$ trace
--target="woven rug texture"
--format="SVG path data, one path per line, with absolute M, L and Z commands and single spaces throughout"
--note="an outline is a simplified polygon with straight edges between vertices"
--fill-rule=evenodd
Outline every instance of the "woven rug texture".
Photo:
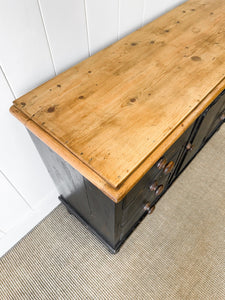
M 225 125 L 223 125 L 172 186 L 159 202 L 154 213 L 146 217 L 124 244 L 118 254 L 114 255 L 109 253 L 99 240 L 91 233 L 74 217 L 68 213 L 64 206 L 60 205 L 0 260 L 0 300 L 21 299 L 159 299 L 183 300 L 187 299 L 200 300 L 225 299 L 225 245 L 224 241 L 225 205 Z

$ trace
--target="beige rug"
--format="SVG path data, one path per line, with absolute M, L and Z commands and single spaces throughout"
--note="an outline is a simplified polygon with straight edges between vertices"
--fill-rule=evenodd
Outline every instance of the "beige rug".
M 0 261 L 0 300 L 17 299 L 162 299 L 189 299 L 198 300 L 225 299 L 225 257 L 224 228 L 225 218 L 224 214 L 225 186 L 225 126 L 223 126 L 159 202 L 153 215 L 147 216 L 126 242 L 117 255 L 110 254 L 100 242 L 90 233 L 72 216 L 68 214 L 65 208 L 61 205 L 8 253 Z

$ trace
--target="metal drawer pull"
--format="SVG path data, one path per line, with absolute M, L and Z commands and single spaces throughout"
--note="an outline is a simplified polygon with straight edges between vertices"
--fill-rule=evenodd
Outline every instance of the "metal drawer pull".
M 164 157 L 163 157 L 158 161 L 157 166 L 157 168 L 160 169 L 160 170 L 165 168 L 167 161 L 168 160 Z
M 155 192 L 156 196 L 159 196 L 163 191 L 164 190 L 164 186 L 162 185 L 158 186 L 158 187 Z
M 149 189 L 152 191 L 154 191 L 156 196 L 158 196 L 163 192 L 164 188 L 164 186 L 162 185 L 158 185 L 157 181 L 155 181 L 150 185 Z
M 152 191 L 156 191 L 156 190 L 158 186 L 158 185 L 157 181 L 154 181 L 149 187 L 150 190 Z
M 152 214 L 155 209 L 155 205 L 151 206 L 151 205 L 149 202 L 145 204 L 147 205 L 144 206 L 144 210 L 147 211 L 148 214 Z
M 164 170 L 164 174 L 166 174 L 166 175 L 170 173 L 171 173 L 172 169 L 173 171 L 174 165 L 175 165 L 173 161 L 171 161 L 165 166 Z

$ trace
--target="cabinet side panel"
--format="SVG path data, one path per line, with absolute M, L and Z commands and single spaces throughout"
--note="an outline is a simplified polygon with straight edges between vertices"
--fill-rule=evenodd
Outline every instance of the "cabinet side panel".
M 77 212 L 83 217 L 90 213 L 88 201 L 85 187 L 83 177 L 79 172 L 74 169 L 66 162 L 46 145 L 38 138 L 30 132 L 29 133 L 44 163 L 49 173 L 53 180 L 60 195 L 73 206 L 75 207 Z
M 91 219 L 92 225 L 96 231 L 100 233 L 108 243 L 115 249 L 119 241 L 119 235 L 117 231 L 120 227 L 115 226 L 117 215 L 118 207 L 120 207 L 122 203 L 115 203 L 105 195 L 90 182 L 84 178 L 85 183 L 91 211 Z
M 88 226 L 90 230 L 97 234 L 100 239 L 113 250 L 117 244 L 119 235 L 115 233 L 115 212 L 116 204 L 99 190 L 79 173 L 79 172 L 72 167 L 33 134 L 29 132 L 33 141 L 53 180 L 60 194 L 69 206 L 69 211 L 78 217 L 79 220 L 84 222 Z

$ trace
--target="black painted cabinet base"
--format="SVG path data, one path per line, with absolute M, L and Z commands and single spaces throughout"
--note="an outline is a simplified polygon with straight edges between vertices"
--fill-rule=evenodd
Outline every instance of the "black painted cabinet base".
M 122 245 L 129 236 L 140 223 L 142 220 L 147 214 L 147 212 L 144 212 L 140 219 L 133 225 L 127 233 L 114 247 L 102 236 L 82 217 L 79 214 L 75 209 L 75 208 L 70 205 L 63 197 L 62 194 L 60 197 L 59 195 L 59 199 L 66 207 L 68 212 L 73 215 L 90 231 L 96 236 L 97 236 L 100 241 L 105 245 L 112 254 L 116 254 L 119 250 Z
M 147 214 L 146 207 L 150 208 L 153 207 L 174 181 L 186 167 L 220 126 L 224 123 L 225 105 L 225 90 L 213 102 L 206 110 L 183 134 L 145 175 L 119 203 L 115 203 L 104 194 L 40 140 L 30 132 L 31 137 L 45 164 L 57 188 L 60 195 L 59 199 L 67 207 L 68 211 L 74 215 L 91 231 L 107 246 L 111 253 L 116 253 L 127 238 Z

